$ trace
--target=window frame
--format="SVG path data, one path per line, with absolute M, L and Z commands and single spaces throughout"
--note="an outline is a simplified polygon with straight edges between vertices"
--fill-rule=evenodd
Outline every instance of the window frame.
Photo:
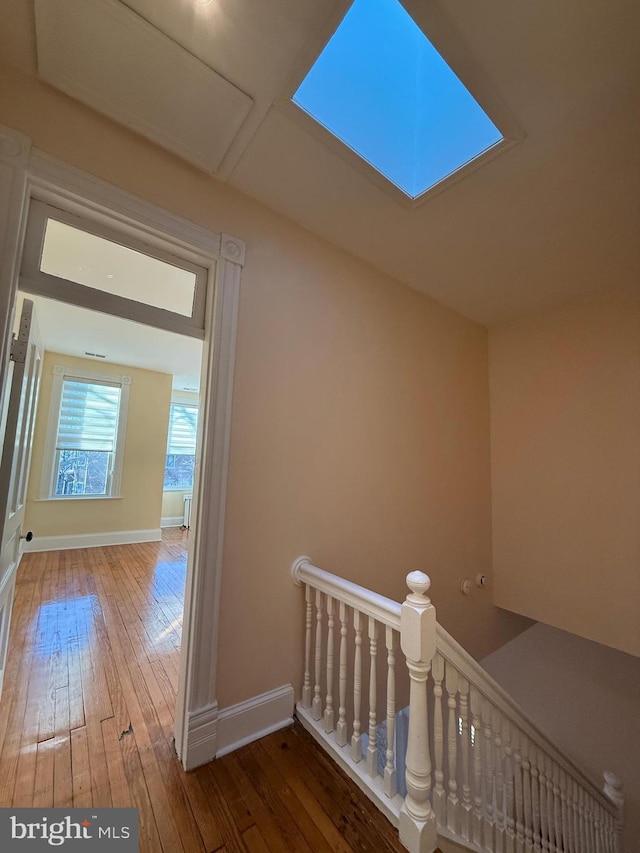
M 165 454 L 165 461 L 164 476 L 166 477 L 167 466 L 166 462 L 169 455 L 178 455 L 168 453 L 171 430 L 171 413 L 174 406 L 183 406 L 192 408 L 196 410 L 197 414 L 196 441 L 193 454 L 194 460 L 193 482 L 190 487 L 186 488 L 180 487 L 167 487 L 163 478 L 163 492 L 189 492 L 193 490 L 195 481 L 195 464 L 197 456 L 198 445 L 197 443 L 200 420 L 200 407 L 199 402 L 194 402 L 177 397 L 172 397 L 170 404 L 168 433 L 167 436 L 167 451 Z
M 338 5 L 299 55 L 287 86 L 274 104 L 276 109 L 353 168 L 405 210 L 414 210 L 433 197 L 451 187 L 525 139 L 525 133 L 520 123 L 507 105 L 477 58 L 469 51 L 460 35 L 452 26 L 447 16 L 434 4 L 426 4 L 420 0 L 397 0 L 501 133 L 503 139 L 415 197 L 408 195 L 359 154 L 293 101 L 293 97 L 351 7 L 353 0 Z
M 131 380 L 131 376 L 99 373 L 54 364 L 46 439 L 43 457 L 40 491 L 40 500 L 54 501 L 79 500 L 104 500 L 121 498 L 127 418 Z M 107 383 L 111 385 L 119 385 L 121 389 L 116 438 L 107 494 L 98 495 L 55 495 L 55 486 L 57 479 L 56 460 L 57 456 L 56 449 L 64 379 L 90 383 Z
M 204 339 L 208 272 L 206 268 L 96 221 L 56 207 L 48 202 L 33 198 L 29 206 L 20 276 L 21 290 L 120 317 L 176 333 Z M 195 278 L 192 314 L 188 316 L 134 299 L 121 296 L 40 270 L 47 224 L 50 219 L 194 274 Z

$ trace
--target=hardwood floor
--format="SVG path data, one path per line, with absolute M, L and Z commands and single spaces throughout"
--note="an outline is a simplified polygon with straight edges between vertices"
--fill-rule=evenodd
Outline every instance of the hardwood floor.
M 0 704 L 0 806 L 135 806 L 140 810 L 141 850 L 151 853 L 207 853 L 214 851 L 399 851 L 398 833 L 297 724 L 190 773 L 183 773 L 173 750 L 172 736 L 182 618 L 186 535 L 177 530 L 166 530 L 164 542 L 25 555 L 19 571 L 4 692 Z

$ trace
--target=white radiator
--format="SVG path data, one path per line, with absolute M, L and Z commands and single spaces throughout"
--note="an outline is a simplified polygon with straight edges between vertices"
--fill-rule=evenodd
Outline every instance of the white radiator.
M 192 504 L 192 495 L 185 495 L 183 498 L 184 502 L 183 529 L 190 529 L 191 510 Z

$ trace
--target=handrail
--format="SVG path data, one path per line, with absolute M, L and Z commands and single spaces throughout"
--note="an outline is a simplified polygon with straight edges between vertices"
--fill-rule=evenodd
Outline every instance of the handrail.
M 624 795 L 616 776 L 605 773 L 604 791 L 569 757 L 563 754 L 512 698 L 437 621 L 435 608 L 427 595 L 431 580 L 421 572 L 412 572 L 405 578 L 410 592 L 402 604 L 313 565 L 309 557 L 301 556 L 290 566 L 294 583 L 305 586 L 305 659 L 302 698 L 297 707 L 303 724 L 331 750 L 351 775 L 399 828 L 400 840 L 411 853 L 435 850 L 437 832 L 484 850 L 503 848 L 510 840 L 519 850 L 527 841 L 557 850 L 621 851 Z M 409 677 L 409 713 L 404 718 L 404 748 L 396 753 L 395 741 L 396 725 L 402 718 L 396 710 L 396 651 L 401 646 Z M 379 688 L 376 662 L 386 652 L 386 728 L 378 725 Z M 348 704 L 349 655 L 352 659 L 353 704 L 350 722 Z M 369 654 L 367 698 L 363 682 L 363 654 Z M 348 625 L 352 622 L 353 644 L 349 650 Z M 404 799 L 396 795 L 402 778 Z M 362 706 L 368 699 L 368 710 L 363 721 Z M 379 623 L 387 628 L 380 639 Z
M 499 709 L 509 720 L 513 722 L 533 741 L 541 748 L 582 786 L 588 789 L 591 795 L 612 814 L 616 815 L 617 807 L 573 761 L 562 754 L 559 750 L 528 716 L 522 708 L 480 664 L 437 622 L 436 624 L 437 650 L 447 660 L 477 689 Z
M 294 581 L 298 586 L 308 582 L 316 589 L 339 600 L 395 630 L 400 631 L 400 622 L 401 604 L 357 584 L 314 566 L 308 556 L 301 556 L 292 564 L 291 573 Z

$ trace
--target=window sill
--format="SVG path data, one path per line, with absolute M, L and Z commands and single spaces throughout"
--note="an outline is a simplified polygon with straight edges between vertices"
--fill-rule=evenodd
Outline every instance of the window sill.
M 178 492 L 191 493 L 193 490 L 193 486 L 188 487 L 165 487 L 162 492 Z
M 34 499 L 34 502 L 55 502 L 78 501 L 86 501 L 123 500 L 123 495 L 111 495 L 107 496 L 103 495 L 65 495 L 46 498 L 40 498 Z

